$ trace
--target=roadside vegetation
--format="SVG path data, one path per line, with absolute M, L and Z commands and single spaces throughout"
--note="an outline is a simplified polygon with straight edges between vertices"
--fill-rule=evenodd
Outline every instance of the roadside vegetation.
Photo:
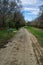
M 3 29 L 5 30 L 0 30 L 0 47 L 1 47 L 7 43 L 8 43 L 9 40 L 14 36 L 17 31 L 16 29 L 5 29 L 7 30 Z
M 41 46 L 43 46 L 43 30 L 33 27 L 29 26 L 24 27 L 29 30 L 31 33 L 37 37 Z

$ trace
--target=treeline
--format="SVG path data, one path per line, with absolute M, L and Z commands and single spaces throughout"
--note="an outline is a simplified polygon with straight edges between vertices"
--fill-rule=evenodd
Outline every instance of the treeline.
M 28 25 L 35 26 L 33 27 L 43 28 L 43 5 L 41 6 L 40 7 L 40 12 L 38 18 L 37 18 L 31 22 L 28 22 Z
M 19 0 L 0 0 L 0 29 L 3 28 L 9 28 L 13 27 L 18 29 L 20 27 L 25 25 L 25 21 L 23 15 L 22 16 L 21 9 L 22 7 Z

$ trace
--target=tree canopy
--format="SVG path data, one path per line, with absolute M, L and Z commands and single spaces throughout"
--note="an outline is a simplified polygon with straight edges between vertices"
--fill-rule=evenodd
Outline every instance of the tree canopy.
M 17 21 L 18 22 L 19 22 L 21 26 L 24 25 L 25 25 L 25 21 L 23 16 L 21 12 L 22 5 L 18 3 L 20 3 L 20 0 L 0 0 L 0 27 L 5 27 L 3 28 L 9 27 L 7 28 L 11 27 L 15 27 Z

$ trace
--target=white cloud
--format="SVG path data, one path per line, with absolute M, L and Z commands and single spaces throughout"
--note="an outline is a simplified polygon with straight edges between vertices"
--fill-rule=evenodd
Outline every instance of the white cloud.
M 43 1 L 39 0 L 21 0 L 23 6 L 24 5 L 35 5 L 36 3 L 36 7 L 38 5 L 43 5 Z
M 39 11 L 32 11 L 32 14 L 37 15 L 39 14 Z
M 24 10 L 31 11 L 29 10 L 34 11 L 32 10 L 36 11 L 38 10 L 39 12 L 39 9 L 37 8 L 32 7 L 30 8 L 29 8 L 26 7 L 22 9 Z
M 27 8 L 27 7 L 24 8 L 24 7 L 22 11 L 28 11 L 28 12 L 26 12 L 28 14 L 38 15 L 39 14 L 39 9 L 38 8 Z M 29 12 L 30 11 L 30 12 Z
M 21 1 L 23 5 L 26 4 L 36 4 L 37 2 L 37 0 L 21 0 Z

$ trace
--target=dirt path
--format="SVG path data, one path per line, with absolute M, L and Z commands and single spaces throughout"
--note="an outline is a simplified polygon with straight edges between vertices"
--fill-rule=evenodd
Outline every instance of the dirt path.
M 0 49 L 0 65 L 38 65 L 37 62 L 33 49 L 32 44 L 32 42 L 30 38 L 30 34 L 26 29 L 22 28 L 21 28 L 15 36 L 5 47 L 5 48 Z

